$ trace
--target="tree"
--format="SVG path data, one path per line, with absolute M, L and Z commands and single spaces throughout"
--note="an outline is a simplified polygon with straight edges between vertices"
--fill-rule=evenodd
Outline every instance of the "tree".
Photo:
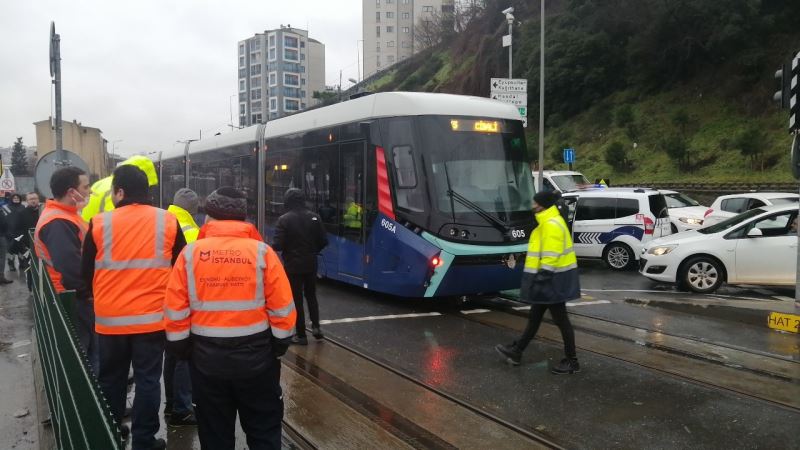
M 679 169 L 684 169 L 688 168 L 689 159 L 689 153 L 687 143 L 682 134 L 674 134 L 668 137 L 662 142 L 662 146 L 669 157 L 678 164 Z
M 339 98 L 339 94 L 335 92 L 327 91 L 313 91 L 312 98 L 320 100 L 321 105 L 330 105 L 336 102 Z
M 685 109 L 681 108 L 673 113 L 671 117 L 672 122 L 680 131 L 683 136 L 686 137 L 687 133 L 688 126 L 690 125 L 691 119 L 689 115 Z
M 615 117 L 615 122 L 618 127 L 622 128 L 634 121 L 633 111 L 630 105 L 627 104 L 620 107 L 616 110 Z
M 19 136 L 13 146 L 11 159 L 12 166 L 11 171 L 16 175 L 29 175 L 27 158 L 25 146 L 23 144 L 23 138 Z
M 628 159 L 627 151 L 625 147 L 622 143 L 615 141 L 608 145 L 605 150 L 605 162 L 618 171 L 625 172 L 630 169 L 630 162 Z
M 760 160 L 760 168 L 763 172 L 763 155 L 766 145 L 766 134 L 762 131 L 760 127 L 755 126 L 751 126 L 741 132 L 735 137 L 734 148 L 738 148 L 742 155 L 748 157 L 750 160 L 752 168 L 756 168 Z

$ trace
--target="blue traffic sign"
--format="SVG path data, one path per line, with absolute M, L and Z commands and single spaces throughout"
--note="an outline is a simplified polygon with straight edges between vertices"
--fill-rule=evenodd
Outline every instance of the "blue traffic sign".
M 572 148 L 567 148 L 563 149 L 563 159 L 564 163 L 571 164 L 575 162 L 575 150 Z

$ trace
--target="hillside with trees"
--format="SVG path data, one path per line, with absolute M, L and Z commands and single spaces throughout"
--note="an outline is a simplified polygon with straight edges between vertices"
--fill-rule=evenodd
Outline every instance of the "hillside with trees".
M 791 181 L 788 153 L 791 140 L 787 130 L 787 115 L 770 99 L 778 86 L 772 75 L 800 46 L 800 0 L 551 0 L 547 2 L 545 116 L 546 168 L 565 168 L 560 158 L 563 147 L 576 148 L 577 168 L 590 177 L 610 177 L 617 182 L 672 181 Z M 366 88 L 373 91 L 407 90 L 488 96 L 490 77 L 507 77 L 507 49 L 501 48 L 501 36 L 508 31 L 501 10 L 514 5 L 517 21 L 514 32 L 514 76 L 527 78 L 529 87 L 528 146 L 532 161 L 537 153 L 540 5 L 538 1 L 487 0 L 457 3 L 455 26 L 442 20 L 443 25 L 429 24 L 426 50 L 374 77 Z

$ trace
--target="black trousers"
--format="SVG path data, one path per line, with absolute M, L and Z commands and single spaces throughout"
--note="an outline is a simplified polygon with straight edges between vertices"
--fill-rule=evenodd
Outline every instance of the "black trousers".
M 574 332 L 567 313 L 566 303 L 557 303 L 553 304 L 532 304 L 528 318 L 528 322 L 523 334 L 517 342 L 516 347 L 521 353 L 525 349 L 537 333 L 544 315 L 545 311 L 549 309 L 554 322 L 558 327 L 561 333 L 564 344 L 565 354 L 568 358 L 576 358 L 576 350 L 575 345 Z
M 297 313 L 296 330 L 296 336 L 301 337 L 306 337 L 306 324 L 303 298 L 304 294 L 308 304 L 309 313 L 313 327 L 319 327 L 319 309 L 316 294 L 316 273 L 309 273 L 307 274 L 287 274 L 289 279 Z
M 238 412 L 242 428 L 246 435 L 247 447 L 252 450 L 281 449 L 282 420 L 284 408 L 282 392 L 279 382 L 280 372 L 280 362 L 276 359 L 268 369 L 252 377 L 239 379 L 219 378 L 206 375 L 191 363 L 191 374 L 193 398 L 196 405 L 195 412 L 198 423 L 198 431 L 201 448 L 205 450 L 233 450 L 235 446 L 235 420 Z
M 135 393 L 131 415 L 132 419 L 132 446 L 134 450 L 151 448 L 160 426 L 159 415 L 161 392 L 160 380 L 162 375 L 162 366 L 165 341 L 165 331 L 148 333 L 123 335 L 108 335 L 98 334 L 99 352 L 99 368 L 98 379 L 108 401 L 112 413 L 118 421 L 122 422 L 125 406 L 129 368 L 133 366 L 135 386 Z

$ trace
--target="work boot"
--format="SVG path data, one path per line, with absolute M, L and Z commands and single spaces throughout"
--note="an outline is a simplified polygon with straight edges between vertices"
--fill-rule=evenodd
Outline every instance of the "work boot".
M 509 345 L 505 345 L 499 344 L 495 346 L 495 350 L 500 354 L 506 358 L 506 362 L 514 366 L 520 365 L 521 361 L 522 352 L 516 348 L 516 342 Z
M 166 442 L 163 438 L 158 438 L 153 441 L 153 442 L 150 448 L 152 450 L 162 450 L 166 449 Z
M 3 277 L 0 277 L 0 285 L 4 284 L 8 284 L 13 283 L 13 280 L 10 280 Z
M 168 421 L 168 426 L 193 426 L 197 425 L 197 420 L 193 412 L 190 412 L 182 414 L 172 414 Z
M 551 372 L 555 374 L 572 374 L 580 372 L 580 366 L 578 362 L 577 358 L 563 358 L 559 364 L 551 369 Z
M 10 273 L 11 272 L 16 272 L 15 264 L 14 263 L 14 259 L 12 258 L 13 259 L 8 259 L 8 264 Z
M 120 433 L 122 438 L 127 441 L 130 436 L 130 427 L 127 425 L 121 425 L 120 429 Z
M 308 341 L 306 336 L 298 336 L 296 335 L 292 337 L 291 343 L 294 345 L 308 345 Z
M 319 340 L 323 339 L 324 336 L 319 326 L 314 326 L 316 327 L 312 327 L 312 335 L 313 335 L 315 339 Z

